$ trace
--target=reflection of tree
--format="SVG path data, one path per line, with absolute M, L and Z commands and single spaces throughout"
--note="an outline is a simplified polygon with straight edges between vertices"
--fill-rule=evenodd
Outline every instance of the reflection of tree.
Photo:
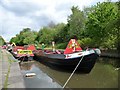
M 120 67 L 120 63 L 119 59 L 109 58 L 99 58 L 98 62 L 97 60 L 98 63 L 109 64 L 117 68 L 118 67 Z

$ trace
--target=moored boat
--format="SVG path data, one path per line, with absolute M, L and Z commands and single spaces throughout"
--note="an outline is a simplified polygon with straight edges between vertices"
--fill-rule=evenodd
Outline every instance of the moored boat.
M 29 58 L 31 61 L 34 55 L 33 52 L 34 49 L 35 51 L 35 49 L 34 45 L 27 45 L 23 46 L 15 46 L 13 47 L 11 52 L 16 59 L 21 60 L 28 60 Z
M 39 60 L 39 61 L 48 65 L 56 66 L 60 68 L 69 69 L 73 70 L 81 59 L 81 62 L 77 69 L 77 71 L 82 71 L 88 73 L 91 71 L 95 64 L 97 58 L 99 57 L 100 51 L 99 49 L 95 49 L 83 50 L 82 49 L 78 43 L 75 39 L 71 39 L 65 50 L 66 51 L 54 50 L 56 51 L 49 50 L 45 50 L 39 49 L 41 50 L 36 50 L 34 51 L 35 59 Z

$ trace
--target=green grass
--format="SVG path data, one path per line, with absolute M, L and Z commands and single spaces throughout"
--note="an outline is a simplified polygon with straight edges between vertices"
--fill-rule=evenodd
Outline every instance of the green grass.
M 8 82 L 8 78 L 10 73 L 10 69 L 11 65 L 9 65 L 8 70 L 6 77 L 3 88 L 6 90 L 7 90 Z
M 4 84 L 3 88 L 6 90 L 7 90 L 8 82 L 8 80 L 10 72 L 11 63 L 14 62 L 16 62 L 10 58 L 12 56 L 8 54 L 7 54 L 9 65 L 7 75 L 6 75 Z

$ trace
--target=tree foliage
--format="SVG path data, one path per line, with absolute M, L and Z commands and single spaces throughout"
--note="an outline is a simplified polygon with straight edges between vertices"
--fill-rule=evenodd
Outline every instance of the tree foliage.
M 78 38 L 80 38 L 82 33 L 83 33 L 83 32 L 85 25 L 85 17 L 83 11 L 79 10 L 79 8 L 78 7 L 74 7 L 74 5 L 71 9 L 72 13 L 68 18 L 68 22 L 69 28 L 68 27 L 69 31 L 68 29 L 69 38 L 71 38 L 75 36 Z
M 0 46 L 4 45 L 5 43 L 5 41 L 1 35 L 0 37 Z
M 50 43 L 54 40 L 57 45 L 58 48 L 65 48 L 68 42 L 71 38 L 76 37 L 82 47 L 99 47 L 112 49 L 113 48 L 117 48 L 120 52 L 120 2 L 114 2 L 106 1 L 108 2 L 97 3 L 96 5 L 89 7 L 84 8 L 84 9 L 82 12 L 77 6 L 73 6 L 71 9 L 72 14 L 69 16 L 68 15 L 67 24 L 62 23 L 56 24 L 52 21 L 48 24 L 48 26 L 42 28 L 37 32 L 33 31 L 32 32 L 30 28 L 26 28 L 21 31 L 21 32 L 11 39 L 11 42 L 15 42 L 17 45 L 32 44 L 39 44 L 44 43 L 48 46 L 52 44 Z
M 20 33 L 15 36 L 17 37 L 13 37 L 10 41 L 12 43 L 13 42 L 17 44 L 18 45 L 32 44 L 34 44 L 35 40 L 35 39 L 37 36 L 37 32 L 33 31 L 32 32 L 30 28 L 26 28 L 21 31 L 20 32 Z
M 53 28 L 47 27 L 43 27 L 38 33 L 38 35 L 36 39 L 36 41 L 37 39 L 39 43 L 51 44 L 51 43 L 54 39 L 55 34 L 55 30 Z
M 68 39 L 68 32 L 67 25 L 66 25 L 62 23 L 61 24 L 57 24 L 55 27 L 56 35 L 55 33 L 54 41 L 57 43 L 63 43 L 63 41 L 67 41 Z
M 90 14 L 89 12 L 88 19 L 88 20 L 86 24 L 87 33 L 90 38 L 92 38 L 95 43 L 96 46 L 99 46 L 103 44 L 109 36 L 112 36 L 110 35 L 114 33 L 111 33 L 115 30 L 114 29 L 110 30 L 112 29 L 107 29 L 107 27 L 106 27 L 109 23 L 111 21 L 115 20 L 117 16 L 117 9 L 115 4 L 111 2 L 104 2 L 102 3 L 97 3 L 97 4 L 94 9 Z

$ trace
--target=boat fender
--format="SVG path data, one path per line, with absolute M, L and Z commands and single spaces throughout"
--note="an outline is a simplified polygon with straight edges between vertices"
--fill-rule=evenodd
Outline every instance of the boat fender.
M 95 50 L 94 48 L 95 54 L 96 52 L 99 56 L 101 53 L 100 49 L 96 48 Z

